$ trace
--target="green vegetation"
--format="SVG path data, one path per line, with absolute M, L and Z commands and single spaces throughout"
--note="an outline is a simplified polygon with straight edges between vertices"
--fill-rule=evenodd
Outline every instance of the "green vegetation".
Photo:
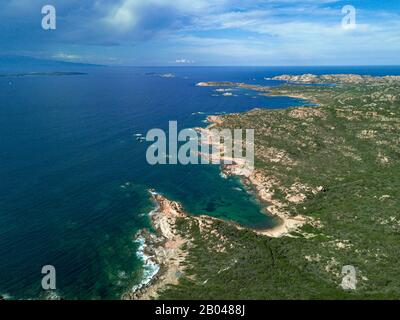
M 194 239 L 186 260 L 187 270 L 179 285 L 170 287 L 162 293 L 161 298 L 174 299 L 400 299 L 400 277 L 398 273 L 400 227 L 400 82 L 385 80 L 375 81 L 371 79 L 360 84 L 343 83 L 333 86 L 286 85 L 274 88 L 258 88 L 259 93 L 303 97 L 320 105 L 316 107 L 276 110 L 255 110 L 242 114 L 222 116 L 224 128 L 254 128 L 256 135 L 256 170 L 266 176 L 274 178 L 274 197 L 284 203 L 285 211 L 293 215 L 301 214 L 313 218 L 314 223 L 306 225 L 289 237 L 271 239 L 248 230 L 239 230 L 234 226 L 221 221 L 215 221 L 200 229 L 198 220 L 190 217 L 179 222 L 179 230 L 183 234 Z M 353 291 L 343 290 L 340 286 L 342 279 L 341 268 L 346 265 L 353 265 L 357 271 L 357 289 Z M 305 196 L 304 201 L 290 201 L 288 195 L 294 191 Z

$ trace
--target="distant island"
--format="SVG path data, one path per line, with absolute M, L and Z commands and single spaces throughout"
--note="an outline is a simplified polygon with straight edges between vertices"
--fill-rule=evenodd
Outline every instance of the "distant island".
M 88 73 L 76 72 L 29 72 L 27 73 L 14 73 L 0 74 L 0 77 L 19 77 L 38 76 L 66 76 L 81 75 L 85 75 Z
M 395 299 L 400 298 L 397 269 L 400 220 L 398 213 L 400 194 L 400 76 L 377 77 L 353 75 L 316 75 L 280 75 L 272 79 L 289 82 L 277 87 L 267 87 L 228 82 L 201 82 L 196 86 L 235 87 L 250 88 L 262 95 L 300 97 L 311 101 L 309 106 L 276 110 L 256 109 L 243 113 L 209 117 L 210 128 L 254 128 L 256 136 L 256 170 L 249 175 L 239 175 L 242 182 L 265 205 L 265 213 L 278 217 L 282 223 L 272 230 L 254 230 L 208 216 L 192 216 L 184 212 L 181 205 L 153 192 L 152 197 L 158 206 L 151 218 L 156 234 L 141 230 L 139 235 L 145 238 L 148 253 L 161 267 L 154 279 L 137 291 L 126 294 L 124 299 Z M 357 287 L 348 289 L 343 283 L 343 266 L 352 265 L 357 269 Z M 235 164 L 222 166 L 221 171 L 227 176 L 237 175 Z M 309 86 L 315 83 L 331 83 L 335 86 Z
M 157 76 L 163 78 L 175 78 L 176 75 L 173 73 L 162 73 L 152 72 L 148 72 L 144 74 L 147 76 Z
M 339 83 L 345 83 L 352 84 L 350 83 L 359 84 L 372 82 L 377 83 L 395 81 L 400 81 L 400 76 L 391 76 L 375 77 L 367 75 L 347 74 L 338 74 L 322 75 L 306 74 L 301 75 L 284 75 L 273 77 L 272 80 L 279 80 L 291 82 L 296 83 L 310 84 Z

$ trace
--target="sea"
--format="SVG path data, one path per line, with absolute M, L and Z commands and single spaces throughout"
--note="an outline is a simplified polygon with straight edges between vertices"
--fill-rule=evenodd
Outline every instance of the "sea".
M 205 120 L 208 115 L 242 112 L 257 108 L 273 109 L 304 105 L 306 101 L 285 97 L 265 97 L 246 89 L 236 89 L 231 96 L 225 96 L 211 87 L 196 87 L 196 83 L 204 81 L 226 81 L 275 86 L 283 83 L 266 79 L 282 74 L 325 73 L 350 73 L 380 75 L 400 75 L 400 67 L 120 67 L 84 66 L 47 69 L 24 69 L 17 72 L 44 71 L 78 71 L 86 74 L 59 76 L 3 76 L 13 72 L 5 66 L 0 66 L 0 130 L 0 296 L 9 299 L 43 299 L 55 297 L 66 299 L 120 299 L 123 293 L 139 286 L 151 276 L 158 266 L 149 266 L 143 252 L 143 243 L 134 236 L 141 228 L 150 228 L 149 213 L 154 207 L 149 195 L 149 188 L 183 204 L 184 209 L 194 215 L 205 214 L 255 228 L 270 228 L 277 222 L 263 212 L 259 201 L 234 177 L 228 178 L 221 176 L 219 165 L 149 165 L 146 160 L 146 151 L 150 144 L 136 139 L 155 127 L 168 131 L 169 121 L 177 121 L 179 129 L 206 126 Z M 42 268 L 46 265 L 53 265 L 56 271 L 56 290 L 49 292 L 42 290 Z

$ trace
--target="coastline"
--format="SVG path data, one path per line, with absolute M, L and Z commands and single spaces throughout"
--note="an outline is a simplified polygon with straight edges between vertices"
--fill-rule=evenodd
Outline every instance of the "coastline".
M 300 99 L 312 102 L 312 103 L 317 105 L 320 103 L 317 99 L 307 96 L 300 92 L 295 93 L 283 90 L 281 90 L 279 94 L 275 94 L 272 90 L 276 87 L 272 87 L 257 85 L 253 85 L 244 83 L 230 82 L 201 82 L 195 85 L 198 87 L 233 87 L 250 90 L 258 92 L 260 96 L 275 97 L 282 97 L 282 96 L 291 98 Z M 287 85 L 287 80 L 275 79 L 270 79 L 273 80 L 286 81 Z M 305 85 L 310 85 L 310 83 L 302 83 Z
M 245 229 L 235 223 L 204 215 L 196 216 L 191 216 L 185 212 L 180 203 L 168 199 L 162 195 L 157 193 L 152 190 L 148 190 L 156 204 L 156 208 L 149 214 L 155 233 L 143 228 L 136 234 L 135 239 L 142 243 L 138 253 L 143 255 L 145 263 L 157 266 L 154 273 L 149 276 L 145 276 L 141 283 L 135 286 L 129 291 L 122 295 L 122 300 L 148 300 L 157 299 L 160 292 L 170 285 L 176 285 L 185 271 L 185 260 L 188 254 L 187 249 L 192 246 L 192 239 L 181 233 L 177 230 L 178 219 L 191 219 L 191 222 L 196 222 L 201 226 L 205 226 L 210 224 L 214 221 L 223 221 L 232 225 L 240 229 Z
M 156 204 L 156 208 L 150 213 L 150 218 L 155 234 L 146 229 L 140 230 L 134 238 L 143 240 L 143 252 L 146 257 L 153 264 L 158 266 L 155 273 L 150 277 L 137 286 L 133 287 L 131 291 L 124 294 L 122 299 L 127 300 L 148 300 L 157 298 L 157 291 L 164 288 L 169 285 L 177 284 L 180 277 L 184 271 L 184 267 L 183 263 L 187 254 L 182 248 L 185 245 L 190 245 L 190 240 L 186 238 L 177 231 L 176 227 L 178 218 L 184 219 L 188 217 L 179 203 L 167 199 L 163 196 L 152 191 L 150 191 L 152 198 Z
M 205 215 L 191 216 L 184 211 L 180 203 L 168 199 L 152 190 L 148 190 L 156 206 L 149 214 L 155 234 L 146 229 L 140 230 L 135 237 L 141 244 L 139 251 L 143 258 L 145 265 L 153 265 L 154 273 L 146 276 L 139 285 L 135 286 L 121 297 L 125 300 L 144 300 L 157 299 L 158 293 L 170 285 L 177 285 L 180 277 L 184 274 L 185 269 L 184 262 L 188 252 L 181 247 L 190 247 L 190 240 L 176 230 L 177 219 L 196 219 L 201 224 L 211 221 L 223 221 L 232 225 L 241 230 L 246 229 L 260 235 L 275 238 L 286 236 L 302 227 L 304 224 L 313 222 L 311 218 L 299 215 L 293 216 L 284 209 L 284 204 L 278 200 L 273 198 L 274 194 L 272 187 L 275 181 L 274 177 L 266 177 L 258 169 L 249 170 L 245 161 L 241 162 L 222 156 L 220 161 L 231 161 L 231 164 L 225 164 L 221 165 L 220 175 L 224 177 L 236 176 L 244 186 L 260 200 L 263 212 L 277 220 L 277 225 L 271 228 L 259 229 L 241 226 L 231 221 L 227 221 Z M 205 122 L 209 124 L 206 128 L 200 127 L 194 129 L 205 134 L 213 141 L 211 129 L 224 125 L 223 117 L 233 114 L 226 114 L 222 115 L 208 115 Z M 251 85 L 241 84 L 239 86 L 265 93 L 265 88 Z M 302 200 L 302 195 L 292 195 L 296 202 Z M 205 83 L 196 86 L 214 86 Z
M 254 190 L 254 194 L 262 203 L 264 213 L 278 219 L 278 224 L 274 227 L 266 229 L 257 229 L 247 228 L 261 235 L 275 238 L 285 236 L 298 229 L 305 224 L 312 221 L 309 217 L 299 215 L 293 216 L 284 209 L 284 204 L 278 200 L 273 198 L 274 194 L 272 189 L 277 180 L 273 177 L 268 177 L 255 168 L 253 170 L 249 170 L 246 163 L 241 163 L 236 161 L 236 163 L 226 164 L 221 167 L 221 173 L 225 176 L 234 176 L 238 177 L 242 184 L 249 188 L 249 190 Z M 207 121 L 211 124 L 205 129 L 199 128 L 198 130 L 210 133 L 210 130 L 216 127 L 224 124 L 223 118 L 220 116 L 207 116 Z M 299 202 L 304 198 L 299 192 L 298 194 L 290 194 L 294 202 Z M 233 160 L 222 157 L 222 160 Z M 318 192 L 318 190 L 313 190 L 313 192 Z
M 302 203 L 305 199 L 304 189 L 316 195 L 325 189 L 321 186 L 312 188 L 308 186 L 299 184 L 289 189 L 281 188 L 279 180 L 273 176 L 266 176 L 262 171 L 255 168 L 248 170 L 246 162 L 235 162 L 231 164 L 226 164 L 221 167 L 221 175 L 226 177 L 229 176 L 234 176 L 238 177 L 242 184 L 248 187 L 250 191 L 261 201 L 264 213 L 276 218 L 279 222 L 275 227 L 260 230 L 247 228 L 259 234 L 274 238 L 278 238 L 284 236 L 290 236 L 290 233 L 297 231 L 305 224 L 310 224 L 316 227 L 320 227 L 320 222 L 310 217 L 301 215 L 293 215 L 285 208 L 285 204 L 281 201 L 275 198 L 273 188 L 278 187 L 284 194 L 287 201 L 292 204 Z M 201 87 L 232 86 L 257 91 L 260 95 L 271 96 L 283 96 L 291 98 L 302 99 L 320 107 L 320 101 L 314 97 L 300 92 L 295 93 L 280 89 L 279 93 L 275 93 L 273 87 L 268 87 L 257 85 L 251 85 L 243 83 L 227 82 L 201 82 L 195 85 Z M 218 127 L 224 125 L 224 117 L 228 117 L 233 115 L 238 116 L 247 113 L 256 112 L 258 108 L 241 113 L 237 113 L 221 115 L 211 115 L 207 117 L 206 122 L 210 124 L 205 128 L 197 128 L 195 129 L 210 136 L 212 141 L 216 141 L 212 138 L 212 129 L 218 129 Z M 321 113 L 317 107 L 303 106 L 293 106 L 293 116 L 300 117 L 306 116 L 311 111 L 314 113 Z M 278 150 L 270 150 L 268 157 L 277 162 L 281 162 L 282 156 Z M 271 80 L 279 80 L 288 82 L 286 78 L 275 77 Z M 232 161 L 232 159 L 221 157 L 221 160 Z M 354 81 L 351 76 L 349 81 Z M 307 237 L 306 233 L 302 234 Z M 306 82 L 303 84 L 310 84 Z

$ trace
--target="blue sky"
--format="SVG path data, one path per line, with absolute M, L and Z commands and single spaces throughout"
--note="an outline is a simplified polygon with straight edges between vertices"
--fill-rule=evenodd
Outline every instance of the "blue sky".
M 365 65 L 400 64 L 400 0 L 351 0 L 347 1 L 329 0 L 265 0 L 261 1 L 241 0 L 45 0 L 1 0 L 0 11 L 0 55 L 22 55 L 71 61 L 121 65 L 279 65 Z M 44 31 L 41 27 L 41 7 L 46 4 L 53 4 L 57 11 L 57 30 Z M 356 28 L 349 30 L 342 28 L 342 7 L 350 4 L 356 8 Z

